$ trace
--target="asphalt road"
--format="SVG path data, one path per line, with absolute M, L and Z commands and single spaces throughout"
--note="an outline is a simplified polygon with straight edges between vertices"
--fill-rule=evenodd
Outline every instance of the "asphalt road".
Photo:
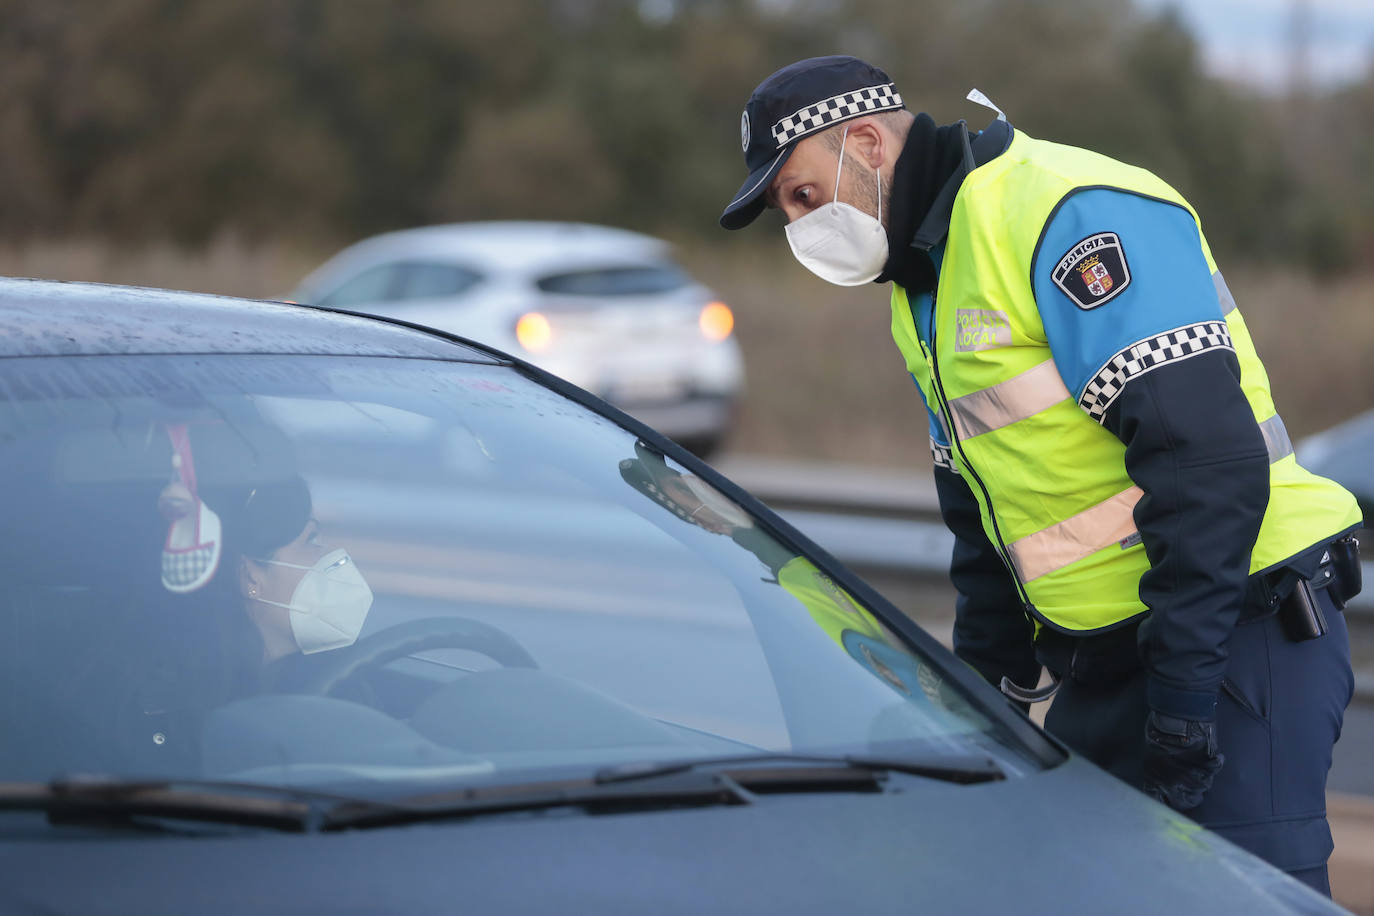
M 1328 781 L 1328 791 L 1374 796 L 1374 734 L 1374 704 L 1356 703 L 1347 709 L 1341 738 L 1335 749 L 1332 769 Z

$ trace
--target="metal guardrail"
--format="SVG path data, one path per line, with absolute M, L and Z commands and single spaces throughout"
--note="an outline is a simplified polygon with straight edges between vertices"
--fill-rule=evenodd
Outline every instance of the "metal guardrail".
M 934 485 L 929 475 L 845 465 L 734 457 L 715 462 L 719 470 L 769 505 L 841 561 L 860 569 L 946 582 L 954 538 L 940 519 Z M 1361 564 L 1367 588 L 1346 606 L 1347 622 L 1363 630 L 1374 626 L 1374 562 Z M 1354 696 L 1361 704 L 1374 704 L 1374 671 L 1356 671 Z
M 858 567 L 925 578 L 947 575 L 954 538 L 940 519 L 935 486 L 928 475 L 847 465 L 733 457 L 715 462 L 719 470 L 769 505 L 843 562 Z
M 904 518 L 916 520 L 939 521 L 938 499 L 934 483 L 929 473 L 830 463 L 732 456 L 713 462 L 720 471 L 771 505 L 789 508 L 867 516 Z
M 947 575 L 954 538 L 940 519 L 936 489 L 928 474 L 850 465 L 739 457 L 728 457 L 715 463 L 718 469 L 765 502 L 843 562 L 856 566 L 927 577 Z M 1364 580 L 1371 585 L 1347 605 L 1348 614 L 1374 623 L 1374 563 L 1362 563 Z

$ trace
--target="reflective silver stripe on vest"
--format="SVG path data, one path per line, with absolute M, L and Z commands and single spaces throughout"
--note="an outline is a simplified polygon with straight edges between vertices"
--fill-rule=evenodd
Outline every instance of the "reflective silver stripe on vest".
M 1220 271 L 1213 271 L 1212 276 L 1219 301 L 1222 316 L 1225 317 L 1238 307 Z
M 951 441 L 951 434 L 943 412 L 937 412 L 935 416 L 939 426 L 946 440 L 947 441 Z
M 1132 487 L 1062 522 L 1017 540 L 1007 547 L 1022 582 L 1028 582 L 1069 565 L 1115 543 L 1125 549 L 1139 543 L 1133 516 L 1134 506 L 1143 493 L 1138 487 Z M 1277 414 L 1258 424 L 1265 440 L 1270 465 L 1294 453 L 1293 447 L 1281 417 Z
M 1069 393 L 1052 359 L 993 386 L 948 401 L 958 437 L 964 440 L 1001 428 L 1036 414 L 1070 397 Z
M 1270 464 L 1275 463 L 1293 453 L 1294 449 L 1283 421 L 1279 415 L 1275 415 L 1260 423 L 1259 426 L 1264 438 Z
M 1018 574 L 1023 582 L 1028 582 L 1069 565 L 1115 542 L 1126 542 L 1136 531 L 1132 510 L 1144 492 L 1137 487 L 1132 487 L 1057 524 L 1008 544 L 1008 551 Z

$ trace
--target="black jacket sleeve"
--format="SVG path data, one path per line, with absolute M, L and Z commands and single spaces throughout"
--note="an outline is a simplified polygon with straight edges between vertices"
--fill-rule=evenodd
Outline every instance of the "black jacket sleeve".
M 964 479 L 946 468 L 936 467 L 935 478 L 942 517 L 955 538 L 950 571 L 951 580 L 957 592 L 953 641 L 955 654 L 976 669 L 985 679 L 996 686 L 1004 675 L 1021 686 L 1034 687 L 1041 673 L 1033 651 L 1033 626 L 1026 616 L 1010 573 L 983 531 L 977 502 Z
M 1240 366 L 1234 352 L 1217 349 L 1161 366 L 1130 381 L 1105 414 L 1103 424 L 1124 442 L 1126 472 L 1144 493 L 1133 514 L 1151 565 L 1140 580 L 1140 596 L 1151 612 L 1139 629 L 1139 644 L 1147 675 L 1147 702 L 1160 712 L 1188 719 L 1211 719 L 1227 660 L 1226 644 L 1245 601 L 1250 557 L 1269 500 L 1269 464 L 1264 438 L 1240 386 Z

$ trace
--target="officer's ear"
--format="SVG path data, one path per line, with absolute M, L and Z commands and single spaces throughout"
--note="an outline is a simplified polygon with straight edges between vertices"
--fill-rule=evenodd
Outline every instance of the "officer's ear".
M 846 147 L 860 161 L 875 169 L 887 161 L 888 141 L 875 119 L 866 117 L 854 120 L 849 129 Z

